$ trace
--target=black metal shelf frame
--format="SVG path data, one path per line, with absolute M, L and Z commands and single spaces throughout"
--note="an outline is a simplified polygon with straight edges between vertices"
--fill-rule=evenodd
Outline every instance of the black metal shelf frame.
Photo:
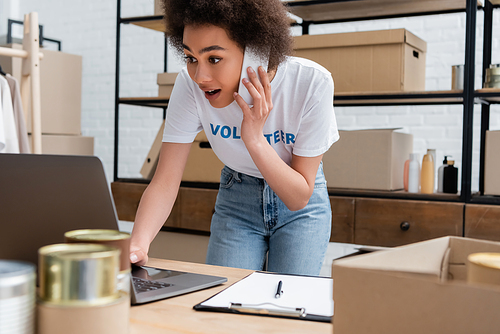
M 474 103 L 481 103 L 482 107 L 481 118 L 480 184 L 480 195 L 484 192 L 484 141 L 485 133 L 489 126 L 490 103 L 485 100 L 489 97 L 500 97 L 500 92 L 474 92 L 474 73 L 476 34 L 477 0 L 466 0 L 466 26 L 465 30 L 466 38 L 465 49 L 464 88 L 463 92 L 414 93 L 346 95 L 335 96 L 335 106 L 363 106 L 414 105 L 463 104 L 462 168 L 461 191 L 459 198 L 453 200 L 436 197 L 408 196 L 395 193 L 386 195 L 378 193 L 369 197 L 420 200 L 445 201 L 484 204 L 500 204 L 500 198 L 479 195 L 471 193 L 473 140 L 473 125 Z M 114 181 L 145 182 L 137 179 L 123 178 L 118 178 L 119 108 L 120 104 L 148 107 L 153 107 L 163 109 L 163 116 L 165 119 L 168 100 L 164 98 L 152 99 L 142 99 L 120 100 L 119 93 L 121 24 L 126 24 L 143 21 L 155 21 L 163 18 L 159 16 L 121 18 L 121 0 L 117 0 L 116 70 L 115 81 Z M 500 5 L 493 6 L 489 0 L 485 0 L 484 11 L 483 77 L 484 82 L 485 70 L 491 62 L 492 18 L 493 9 Z M 315 24 L 338 23 L 342 22 L 428 15 L 465 12 L 461 9 L 385 16 L 378 16 L 341 20 L 318 21 L 314 22 L 306 21 L 295 24 L 301 26 L 303 34 L 308 34 L 310 25 Z M 360 0 L 311 0 L 291 2 L 287 3 L 289 7 L 339 2 L 358 1 Z M 167 40 L 165 40 L 164 53 L 164 71 L 167 72 Z M 190 183 L 183 186 L 192 186 Z
M 119 95 L 120 89 L 120 52 L 121 30 L 121 24 L 127 24 L 139 21 L 150 21 L 162 19 L 162 16 L 154 16 L 135 18 L 121 18 L 121 0 L 117 0 L 116 33 L 116 43 L 115 74 L 115 96 L 114 100 L 115 104 L 114 123 L 114 142 L 113 175 L 114 181 L 118 181 L 118 167 L 119 157 L 118 153 L 119 143 L 119 122 L 120 104 L 121 104 Z M 164 72 L 167 72 L 168 41 L 165 38 L 164 43 Z M 161 107 L 163 110 L 163 120 L 166 116 L 166 107 Z

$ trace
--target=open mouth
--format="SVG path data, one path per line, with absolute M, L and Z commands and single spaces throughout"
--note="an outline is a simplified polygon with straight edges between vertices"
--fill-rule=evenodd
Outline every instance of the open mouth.
M 219 91 L 220 93 L 220 89 L 216 89 L 216 90 L 205 91 L 206 94 L 210 95 L 214 95 L 218 93 Z

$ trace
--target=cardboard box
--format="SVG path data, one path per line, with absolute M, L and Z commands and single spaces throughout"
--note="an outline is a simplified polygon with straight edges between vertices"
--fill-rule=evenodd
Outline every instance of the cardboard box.
M 140 174 L 146 179 L 151 180 L 153 177 L 158 163 L 161 147 L 164 129 L 165 121 L 163 121 L 157 134 L 140 171 Z
M 198 135 L 192 145 L 184 173 L 182 179 L 183 181 L 200 182 L 210 182 L 219 183 L 221 171 L 224 165 L 218 158 L 212 150 L 204 132 L 202 130 Z
M 335 84 L 335 93 L 348 92 L 425 91 L 426 42 L 404 29 L 387 30 L 319 35 L 305 35 L 295 37 L 295 56 L 307 58 L 317 62 L 329 70 L 332 74 Z
M 192 144 L 182 179 L 182 181 L 197 182 L 212 182 L 216 183 L 220 182 L 220 172 L 224 166 L 222 162 L 220 161 L 211 148 L 205 133 L 202 130 L 197 136 Z M 151 148 L 140 171 L 141 175 L 146 179 L 152 179 L 156 170 L 159 158 L 164 130 L 164 121 L 159 130 Z
M 162 2 L 161 0 L 155 0 L 154 3 L 154 15 L 156 16 L 161 15 L 163 16 L 164 14 Z
M 43 134 L 42 137 L 42 153 L 45 154 L 70 155 L 94 155 L 94 138 L 85 136 L 61 135 L 47 135 Z M 31 146 L 31 135 L 29 135 L 30 144 Z
M 405 161 L 409 158 L 409 154 L 413 152 L 413 135 L 397 132 L 393 129 L 376 129 L 372 130 L 340 131 L 340 140 L 331 147 L 323 156 L 324 171 L 328 187 L 379 190 L 396 190 L 404 188 L 403 182 L 404 166 Z
M 40 75 L 41 113 L 42 133 L 47 134 L 58 134 L 81 135 L 81 102 L 82 80 L 82 58 L 81 56 L 50 50 L 40 49 L 44 56 L 40 63 Z M 5 72 L 9 73 L 21 83 L 22 73 L 22 59 L 13 57 L 4 57 L 0 56 L 0 63 Z M 24 110 L 28 133 L 31 132 L 31 113 L 30 106 Z M 22 49 L 22 45 L 18 44 L 6 45 L 16 49 Z
M 500 149 L 499 151 L 500 143 L 500 131 L 487 131 L 486 134 L 485 148 L 484 189 L 484 195 L 500 195 Z
M 163 97 L 170 98 L 175 81 L 178 74 L 179 73 L 159 73 L 157 76 L 157 83 L 159 87 L 158 95 L 159 97 Z
M 500 326 L 500 318 L 497 313 L 500 308 L 500 286 L 496 285 L 466 283 L 466 261 L 469 254 L 479 252 L 500 252 L 500 243 L 459 237 L 444 237 L 399 247 L 389 250 L 337 260 L 333 262 L 334 300 L 334 312 L 333 325 L 335 334 L 369 333 L 373 334 L 460 333 L 498 333 Z

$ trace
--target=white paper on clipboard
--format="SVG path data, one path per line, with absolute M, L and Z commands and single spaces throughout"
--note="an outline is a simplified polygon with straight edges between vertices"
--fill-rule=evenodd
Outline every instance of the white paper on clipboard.
M 243 305 L 251 305 L 265 309 L 279 311 L 284 309 L 299 308 L 304 308 L 307 314 L 328 317 L 333 317 L 333 280 L 330 278 L 306 276 L 288 275 L 284 275 L 261 272 L 254 272 L 231 286 L 200 304 L 202 306 L 220 308 L 227 308 L 233 303 L 239 303 Z M 280 298 L 275 298 L 279 281 L 282 281 L 282 294 Z

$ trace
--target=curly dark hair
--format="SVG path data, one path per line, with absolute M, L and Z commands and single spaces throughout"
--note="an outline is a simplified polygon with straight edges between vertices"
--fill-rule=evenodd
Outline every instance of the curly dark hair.
M 163 4 L 165 12 L 166 35 L 169 39 L 169 43 L 181 54 L 183 54 L 183 34 L 185 25 L 215 25 L 226 30 L 229 37 L 243 49 L 247 46 L 263 59 L 269 55 L 269 70 L 275 70 L 279 64 L 285 60 L 286 56 L 291 55 L 293 50 L 293 41 L 290 31 L 290 19 L 287 15 L 286 6 L 279 0 L 164 0 Z

